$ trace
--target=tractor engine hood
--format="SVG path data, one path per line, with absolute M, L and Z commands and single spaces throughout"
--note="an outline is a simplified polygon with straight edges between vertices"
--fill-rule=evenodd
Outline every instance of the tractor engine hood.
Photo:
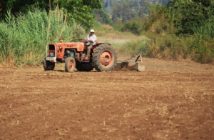
M 85 47 L 83 42 L 61 42 L 63 43 L 58 43 L 48 44 L 50 45 L 54 45 L 57 50 L 62 50 L 62 51 L 66 49 L 74 49 L 79 52 L 85 51 L 84 50 Z

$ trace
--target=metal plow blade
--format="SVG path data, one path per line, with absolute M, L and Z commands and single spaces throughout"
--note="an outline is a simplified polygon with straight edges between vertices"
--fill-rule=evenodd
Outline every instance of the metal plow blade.
M 137 56 L 128 60 L 124 61 L 117 62 L 115 69 L 116 70 L 129 70 L 138 71 L 140 72 L 145 71 L 145 66 L 143 65 L 142 56 L 140 55 Z

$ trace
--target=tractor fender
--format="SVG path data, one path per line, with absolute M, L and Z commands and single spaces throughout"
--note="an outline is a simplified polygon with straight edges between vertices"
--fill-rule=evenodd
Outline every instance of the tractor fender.
M 109 43 L 96 43 L 92 48 L 92 50 L 98 47 L 101 47 L 103 45 L 111 46 L 111 44 Z

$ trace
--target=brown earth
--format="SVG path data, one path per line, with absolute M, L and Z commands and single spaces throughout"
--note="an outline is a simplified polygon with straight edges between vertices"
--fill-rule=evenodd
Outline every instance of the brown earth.
M 214 140 L 214 65 L 203 65 L 188 61 L 181 61 L 177 62 L 171 61 L 165 61 L 154 59 L 143 59 L 147 70 L 144 72 L 124 71 L 112 72 L 86 72 L 66 73 L 62 71 L 63 67 L 57 67 L 56 71 L 48 72 L 44 72 L 42 67 L 9 68 L 5 67 L 0 67 L 0 140 L 46 139 L 111 139 L 120 140 L 124 139 L 131 140 L 149 139 L 154 140 L 182 140 L 186 139 L 197 140 L 197 139 L 210 140 Z

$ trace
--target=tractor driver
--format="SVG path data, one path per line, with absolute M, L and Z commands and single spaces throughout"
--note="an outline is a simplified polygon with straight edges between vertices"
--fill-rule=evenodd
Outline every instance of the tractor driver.
M 87 57 L 89 57 L 91 52 L 91 50 L 94 44 L 95 46 L 97 39 L 97 38 L 95 34 L 95 33 L 94 29 L 91 29 L 89 35 L 88 34 L 87 39 L 86 46 L 88 46 L 87 49 Z

